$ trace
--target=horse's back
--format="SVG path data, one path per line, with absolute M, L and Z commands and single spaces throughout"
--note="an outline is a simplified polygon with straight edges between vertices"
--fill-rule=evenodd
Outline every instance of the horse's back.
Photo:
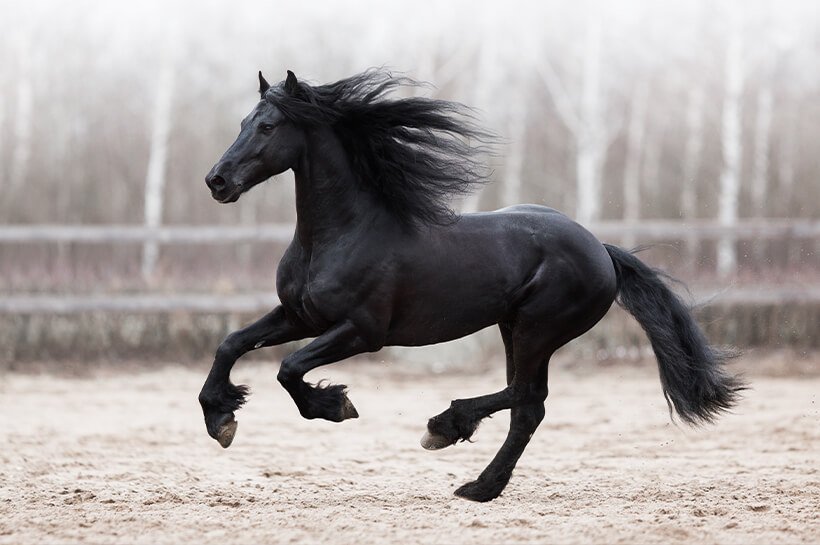
M 544 252 L 543 259 L 563 261 L 570 260 L 575 265 L 606 276 L 613 271 L 611 259 L 600 241 L 588 230 L 561 212 L 545 206 L 530 204 L 520 204 L 489 212 L 482 212 L 462 215 L 460 221 L 462 229 L 480 229 L 480 224 L 494 224 L 499 232 L 507 233 L 514 239 L 518 247 L 534 246 Z

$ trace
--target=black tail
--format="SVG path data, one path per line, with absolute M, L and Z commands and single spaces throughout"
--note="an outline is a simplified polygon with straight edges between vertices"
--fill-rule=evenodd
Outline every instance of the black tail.
M 664 274 L 650 268 L 629 252 L 615 246 L 604 244 L 614 264 L 618 281 L 619 304 L 631 313 L 638 321 L 648 336 L 657 359 L 663 391 L 672 412 L 673 407 L 682 420 L 692 425 L 712 422 L 720 413 L 733 407 L 738 400 L 740 391 L 746 388 L 743 381 L 726 373 L 722 366 L 730 354 L 710 346 L 687 306 L 663 282 Z

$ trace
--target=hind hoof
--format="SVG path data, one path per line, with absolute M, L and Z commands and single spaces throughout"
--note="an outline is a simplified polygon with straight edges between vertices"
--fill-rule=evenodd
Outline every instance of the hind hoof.
M 423 448 L 429 450 L 437 450 L 445 448 L 454 444 L 454 443 L 442 435 L 434 434 L 428 431 L 426 431 L 420 442 L 420 443 Z
M 228 448 L 231 444 L 234 438 L 238 426 L 238 422 L 232 419 L 231 420 L 221 425 L 218 430 L 216 439 L 223 448 Z
M 459 487 L 454 493 L 455 496 L 472 501 L 479 502 L 488 502 L 498 497 L 503 490 L 506 483 L 499 485 L 499 483 L 485 483 L 480 480 L 476 480 Z

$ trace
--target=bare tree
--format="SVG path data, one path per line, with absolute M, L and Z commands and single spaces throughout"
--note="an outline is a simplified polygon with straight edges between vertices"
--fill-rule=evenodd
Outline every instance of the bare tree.
M 791 216 L 797 178 L 796 174 L 797 152 L 797 115 L 792 106 L 782 113 L 784 119 L 783 133 L 780 139 L 778 159 L 778 174 L 779 184 L 777 192 L 778 198 L 778 213 L 784 217 Z M 800 258 L 800 243 L 793 241 L 786 241 L 786 267 L 798 262 Z
M 601 173 L 609 141 L 618 128 L 607 124 L 603 114 L 602 99 L 601 68 L 602 14 L 600 9 L 591 9 L 587 15 L 580 94 L 580 104 L 576 107 L 572 98 L 549 62 L 545 60 L 538 66 L 540 75 L 548 90 L 560 118 L 573 136 L 576 152 L 575 162 L 576 168 L 576 220 L 582 223 L 590 223 L 599 219 L 601 203 Z
M 768 213 L 766 206 L 766 196 L 768 188 L 770 141 L 770 136 L 773 102 L 773 95 L 769 77 L 764 77 L 757 92 L 756 105 L 756 118 L 754 134 L 754 165 L 752 177 L 752 200 L 753 212 L 756 216 L 765 217 Z
M 155 228 L 161 224 L 163 208 L 163 194 L 166 178 L 169 138 L 171 123 L 172 104 L 175 72 L 173 53 L 166 53 L 163 57 L 159 76 L 156 81 L 156 93 L 152 119 L 152 130 L 148 165 L 145 184 L 144 220 L 146 227 Z M 148 241 L 143 245 L 142 268 L 142 274 L 145 279 L 149 279 L 152 275 L 158 258 L 159 248 L 155 241 Z
M 640 78 L 636 84 L 632 94 L 628 126 L 626 158 L 624 171 L 623 194 L 624 207 L 623 216 L 625 221 L 632 223 L 637 222 L 640 216 L 641 200 L 640 170 L 644 141 L 648 93 L 649 89 L 648 82 L 645 78 Z M 635 242 L 634 237 L 630 236 L 624 239 L 623 243 L 628 247 L 634 246 Z
M 723 168 L 721 173 L 718 218 L 721 225 L 731 227 L 737 223 L 738 213 L 738 198 L 740 186 L 742 147 L 741 120 L 741 107 L 744 79 L 743 68 L 742 27 L 739 13 L 734 9 L 729 11 L 728 23 L 728 40 L 725 61 L 725 87 L 723 101 L 722 126 L 722 140 Z M 718 242 L 717 266 L 718 274 L 724 277 L 734 274 L 737 266 L 736 242 L 733 236 L 725 235 Z
M 600 187 L 601 169 L 605 154 L 606 142 L 601 133 L 603 127 L 600 102 L 601 86 L 601 15 L 597 10 L 589 16 L 584 57 L 583 82 L 581 102 L 581 126 L 584 127 L 577 139 L 578 146 L 577 169 L 578 199 L 576 205 L 578 221 L 586 224 L 600 218 Z
M 681 186 L 681 215 L 687 220 L 694 220 L 697 216 L 697 178 L 700 170 L 703 150 L 703 139 L 704 107 L 705 93 L 703 85 L 694 83 L 689 87 L 686 110 L 686 136 L 682 169 L 684 174 Z M 699 240 L 693 235 L 685 240 L 686 251 L 692 271 L 696 270 L 700 247 Z
M 507 114 L 508 112 L 507 133 L 509 138 L 504 169 L 503 203 L 506 206 L 522 203 L 523 178 L 526 152 L 527 122 L 527 100 L 524 93 L 525 87 L 521 85 L 515 85 L 516 92 L 508 103 Z
M 6 116 L 6 101 L 4 95 L 0 93 L 0 164 L 3 164 L 4 147 L 5 143 L 4 138 L 5 134 Z M 4 178 L 5 170 L 3 166 L 0 166 L 0 187 L 4 187 Z
M 14 135 L 10 174 L 10 184 L 14 187 L 19 187 L 24 185 L 28 176 L 31 154 L 32 141 L 34 88 L 32 78 L 32 45 L 29 32 L 24 29 L 20 33 L 17 42 L 18 68 L 16 83 L 16 110 L 14 114 Z
M 488 116 L 499 111 L 494 103 L 504 77 L 503 65 L 499 62 L 500 54 L 500 44 L 498 32 L 491 30 L 497 23 L 497 9 L 495 3 L 488 3 L 480 19 L 482 28 L 487 30 L 482 35 L 478 51 L 477 81 L 473 88 L 473 105 L 482 111 Z M 478 211 L 484 188 L 480 188 L 463 200 L 462 207 L 463 212 Z

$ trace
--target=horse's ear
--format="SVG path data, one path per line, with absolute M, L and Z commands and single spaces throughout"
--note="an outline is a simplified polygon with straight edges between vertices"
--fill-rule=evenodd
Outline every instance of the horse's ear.
M 293 95 L 296 93 L 298 81 L 295 75 L 291 70 L 287 70 L 287 77 L 285 81 L 284 88 L 285 92 L 289 95 Z
M 265 79 L 260 70 L 258 74 L 259 80 L 259 85 L 260 83 L 259 92 L 261 97 L 264 98 L 265 94 L 270 87 L 269 83 Z

